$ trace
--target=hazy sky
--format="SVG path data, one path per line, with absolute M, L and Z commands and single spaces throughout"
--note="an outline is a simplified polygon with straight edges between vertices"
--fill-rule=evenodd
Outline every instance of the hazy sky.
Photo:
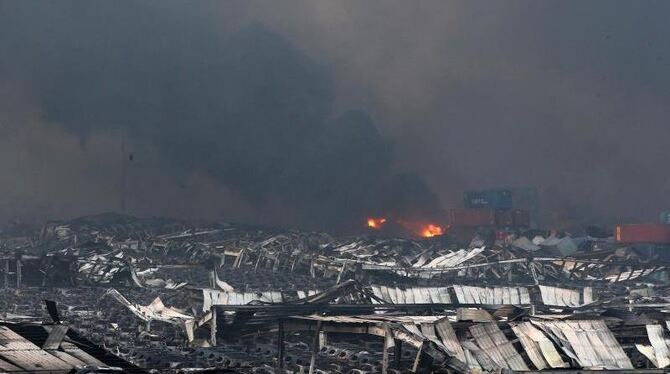
M 559 226 L 583 222 L 654 221 L 661 210 L 670 209 L 670 180 L 666 175 L 670 137 L 670 25 L 666 20 L 670 5 L 667 1 L 466 1 L 259 1 L 201 2 L 129 1 L 113 3 L 84 1 L 49 3 L 0 0 L 0 177 L 0 205 L 3 217 L 48 218 L 119 209 L 121 164 L 127 163 L 127 205 L 129 213 L 215 218 L 275 224 L 321 227 L 351 219 L 367 210 L 434 215 L 431 189 L 445 209 L 459 205 L 463 188 L 537 186 L 546 217 Z M 418 213 L 406 208 L 417 198 Z M 134 153 L 130 163 L 120 149 Z

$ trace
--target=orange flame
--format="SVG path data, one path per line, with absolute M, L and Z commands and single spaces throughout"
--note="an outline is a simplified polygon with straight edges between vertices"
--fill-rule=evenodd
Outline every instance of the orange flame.
M 411 221 L 406 221 L 402 219 L 398 219 L 395 221 L 408 230 L 414 233 L 415 235 L 426 238 L 430 238 L 443 235 L 446 231 L 444 227 L 434 223 L 430 223 Z
M 372 218 L 372 217 L 367 219 L 367 225 L 369 228 L 376 229 L 381 229 L 381 227 L 387 222 L 386 218 Z
M 435 237 L 436 236 L 440 236 L 444 234 L 444 230 L 441 226 L 433 224 L 426 224 L 422 229 L 420 233 L 420 236 L 427 238 Z

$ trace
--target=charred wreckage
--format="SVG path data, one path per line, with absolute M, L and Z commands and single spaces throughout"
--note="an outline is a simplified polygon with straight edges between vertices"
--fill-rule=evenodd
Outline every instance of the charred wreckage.
M 242 225 L 203 223 L 106 214 L 47 224 L 42 228 L 5 231 L 0 242 L 0 319 L 0 372 L 220 372 L 285 373 L 496 372 L 665 372 L 670 364 L 670 289 L 667 282 L 670 262 L 657 252 L 644 251 L 610 237 L 575 237 L 536 230 L 518 231 L 499 238 L 475 235 L 467 242 L 447 234 L 418 239 L 395 239 L 374 237 L 337 237 L 322 233 L 264 229 Z

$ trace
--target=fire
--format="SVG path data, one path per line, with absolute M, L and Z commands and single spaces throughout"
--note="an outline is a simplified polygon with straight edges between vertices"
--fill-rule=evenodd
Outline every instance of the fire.
M 420 233 L 420 236 L 427 238 L 435 237 L 436 236 L 440 236 L 444 234 L 444 230 L 441 226 L 434 224 L 426 224 L 422 229 Z
M 376 229 L 381 229 L 381 227 L 387 222 L 386 218 L 368 218 L 367 221 L 367 225 L 369 228 Z
M 430 223 L 418 221 L 408 221 L 401 219 L 397 219 L 396 222 L 409 231 L 420 237 L 429 238 L 444 235 L 446 231 L 444 227 L 440 225 L 434 223 Z

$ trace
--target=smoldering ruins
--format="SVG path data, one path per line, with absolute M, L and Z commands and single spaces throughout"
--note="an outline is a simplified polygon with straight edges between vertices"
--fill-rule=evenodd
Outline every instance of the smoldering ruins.
M 526 1 L 493 4 L 479 1 L 403 3 L 286 1 L 281 3 L 229 2 L 130 1 L 0 2 L 0 254 L 0 372 L 101 373 L 105 372 L 325 374 L 535 372 L 590 372 L 663 373 L 670 364 L 670 206 L 666 165 L 669 58 L 667 4 L 614 2 L 581 4 Z
M 319 372 L 324 373 L 407 372 L 590 371 L 663 372 L 670 361 L 667 344 L 667 244 L 670 240 L 670 224 L 618 226 L 614 237 L 575 236 L 529 228 L 521 221 L 493 232 L 494 226 L 462 219 L 452 223 L 453 234 L 432 235 L 422 239 L 402 239 L 373 235 L 341 237 L 319 232 L 263 228 L 225 223 L 210 223 L 106 214 L 47 224 L 38 229 L 3 234 L 2 245 L 3 288 L 2 307 L 5 323 L 0 360 L 8 372 L 34 369 L 33 355 L 48 357 L 62 366 L 41 362 L 49 371 L 105 370 L 121 361 L 129 371 L 190 372 L 240 371 L 245 372 Z M 12 355 L 10 331 L 19 333 L 28 327 L 42 331 L 42 336 L 20 347 L 32 356 L 21 358 Z M 97 355 L 87 361 L 73 354 L 66 330 L 87 341 L 73 348 L 97 347 Z M 479 215 L 488 208 L 466 208 L 451 213 L 457 217 L 471 211 Z M 99 356 L 105 351 L 117 357 L 115 361 Z

